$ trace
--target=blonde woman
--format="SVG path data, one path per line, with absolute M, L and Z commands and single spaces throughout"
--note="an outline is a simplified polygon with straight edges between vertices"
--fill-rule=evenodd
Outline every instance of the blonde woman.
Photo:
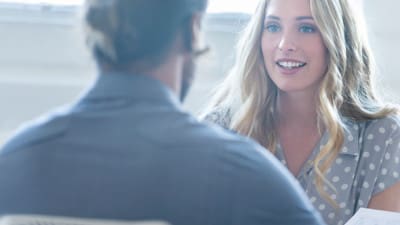
M 362 17 L 351 4 L 352 0 L 262 0 L 259 5 L 239 44 L 236 64 L 227 78 L 220 86 L 210 107 L 205 114 L 205 119 L 255 139 L 274 154 L 296 177 L 310 198 L 315 207 L 319 210 L 328 224 L 343 224 L 361 207 L 366 207 L 396 211 L 400 211 L 400 121 L 397 108 L 381 103 L 376 96 L 373 83 L 374 65 L 367 39 Z

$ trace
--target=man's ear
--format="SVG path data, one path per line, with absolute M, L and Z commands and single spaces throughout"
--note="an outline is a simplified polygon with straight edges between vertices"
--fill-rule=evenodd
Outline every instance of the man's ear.
M 201 34 L 202 14 L 200 13 L 194 13 L 188 20 L 183 32 L 184 45 L 186 50 L 191 53 L 195 53 L 203 50 L 199 50 L 204 48 L 203 43 L 203 38 Z

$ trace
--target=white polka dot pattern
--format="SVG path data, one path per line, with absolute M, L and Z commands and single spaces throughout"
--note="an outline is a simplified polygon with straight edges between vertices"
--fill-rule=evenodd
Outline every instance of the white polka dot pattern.
M 335 177 L 334 176 L 332 180 L 335 184 L 336 183 L 341 179 L 337 176 L 336 176 Z
M 321 197 L 312 181 L 314 178 L 314 172 L 308 176 L 299 176 L 298 178 L 303 187 L 307 192 L 315 208 L 319 210 L 321 214 L 329 225 L 335 225 L 344 224 L 354 213 L 359 207 L 366 207 L 372 196 L 376 193 L 383 191 L 395 183 L 400 181 L 400 130 L 398 125 L 393 125 L 393 119 L 386 118 L 367 125 L 356 125 L 357 129 L 350 129 L 351 134 L 347 134 L 342 150 L 329 169 L 325 176 L 334 187 L 336 192 L 324 185 L 324 190 L 326 190 L 331 198 L 338 203 L 339 211 L 327 201 Z M 321 146 L 317 146 L 314 151 L 319 150 Z M 314 152 L 309 159 L 316 156 Z M 285 156 L 277 154 L 277 158 Z M 363 132 L 365 136 L 360 136 Z M 360 140 L 356 142 L 353 140 Z
M 231 121 L 231 117 L 229 109 L 220 107 L 219 107 L 206 114 L 202 119 L 205 121 L 211 122 L 217 124 L 222 127 L 229 129 L 229 126 Z
M 379 127 L 379 133 L 384 134 L 386 132 L 385 128 L 381 127 L 380 129 Z
M 353 141 L 354 139 L 355 138 L 351 135 L 349 135 L 348 138 L 349 141 Z

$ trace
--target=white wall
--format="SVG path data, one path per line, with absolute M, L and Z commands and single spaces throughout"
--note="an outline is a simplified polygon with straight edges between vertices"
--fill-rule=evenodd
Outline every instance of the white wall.
M 0 141 L 13 130 L 23 121 L 31 119 L 53 107 L 70 101 L 76 97 L 82 89 L 94 76 L 94 67 L 87 52 L 82 38 L 78 35 L 79 13 L 74 7 L 57 8 L 8 4 L 0 4 L 0 28 L 1 32 L 0 41 L 0 102 L 2 106 L 0 113 Z
M 376 58 L 378 70 L 378 76 L 377 78 L 381 86 L 380 89 L 383 95 L 385 95 L 386 99 L 391 100 L 397 103 L 400 103 L 400 44 L 400 15 L 399 11 L 400 5 L 400 1 L 396 0 L 382 0 L 378 1 L 374 0 L 364 0 L 364 5 L 365 15 L 370 34 L 370 39 Z

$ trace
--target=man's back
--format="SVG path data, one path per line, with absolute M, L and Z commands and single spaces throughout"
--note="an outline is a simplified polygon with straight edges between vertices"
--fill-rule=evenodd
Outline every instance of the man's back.
M 0 214 L 13 213 L 34 213 L 70 216 L 139 220 L 146 219 L 158 219 L 165 220 L 175 225 L 186 224 L 197 225 L 214 224 L 218 225 L 231 224 L 319 224 L 319 218 L 305 198 L 299 187 L 286 171 L 271 155 L 254 143 L 217 128 L 207 126 L 198 122 L 179 108 L 178 102 L 168 90 L 155 80 L 141 76 L 113 75 L 102 75 L 93 88 L 73 107 L 41 121 L 12 140 L 2 149 L 0 157 Z

